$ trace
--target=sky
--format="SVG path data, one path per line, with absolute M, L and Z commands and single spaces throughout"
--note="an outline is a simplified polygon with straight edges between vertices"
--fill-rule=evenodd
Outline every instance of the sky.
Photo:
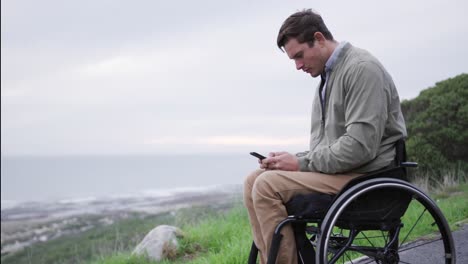
M 378 58 L 392 75 L 402 100 L 415 98 L 421 90 L 434 86 L 436 82 L 467 72 L 468 22 L 466 15 L 468 1 L 456 0 L 332 1 L 216 1 L 210 0 L 182 1 L 143 0 L 139 1 L 97 0 L 64 1 L 60 0 L 1 0 L 1 156 L 18 155 L 158 154 L 237 153 L 277 151 L 284 150 L 293 152 L 307 149 L 312 99 L 318 80 L 296 70 L 293 62 L 276 47 L 276 36 L 283 21 L 291 14 L 304 8 L 312 8 L 321 14 L 337 41 L 348 41 L 355 46 L 368 50 Z

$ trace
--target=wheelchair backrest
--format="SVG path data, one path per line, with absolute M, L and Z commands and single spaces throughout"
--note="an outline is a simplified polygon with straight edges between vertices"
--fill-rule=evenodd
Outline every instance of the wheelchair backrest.
M 407 174 L 406 167 L 402 166 L 402 163 L 406 162 L 406 151 L 404 139 L 399 139 L 395 144 L 395 156 L 393 164 L 388 167 L 382 169 L 371 173 L 366 174 L 362 176 L 355 178 L 346 184 L 341 191 L 336 194 L 335 199 L 347 190 L 353 186 L 363 181 L 381 177 L 386 177 L 399 179 L 407 181 Z
M 393 225 L 393 223 L 398 223 L 400 218 L 406 210 L 411 200 L 411 196 L 391 189 L 379 189 L 368 192 L 354 200 L 344 212 L 340 218 L 338 225 L 347 227 L 354 226 L 358 226 L 365 229 L 386 229 Z M 352 187 L 359 183 L 376 178 L 393 178 L 407 181 L 407 175 L 406 166 L 401 165 L 406 162 L 406 152 L 404 140 L 400 139 L 395 144 L 395 150 L 396 152 L 393 166 L 355 178 L 345 185 L 343 189 L 335 196 L 335 200 L 342 194 Z

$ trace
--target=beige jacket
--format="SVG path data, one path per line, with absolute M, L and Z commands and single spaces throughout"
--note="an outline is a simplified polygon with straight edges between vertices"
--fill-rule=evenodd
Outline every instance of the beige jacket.
M 327 81 L 325 105 L 322 112 L 318 88 L 313 102 L 311 126 L 310 151 L 297 154 L 301 171 L 317 171 L 330 174 L 348 172 L 364 173 L 377 170 L 391 164 L 395 156 L 394 143 L 407 135 L 404 119 L 401 111 L 398 93 L 391 77 L 377 59 L 366 51 L 357 48 L 348 43 L 342 49 L 330 74 Z

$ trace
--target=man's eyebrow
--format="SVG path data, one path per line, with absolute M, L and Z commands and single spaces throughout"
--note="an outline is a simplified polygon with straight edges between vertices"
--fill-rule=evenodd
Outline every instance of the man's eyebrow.
M 292 59 L 295 59 L 302 58 L 303 55 L 303 51 L 301 51 L 297 52 L 297 53 L 293 55 Z

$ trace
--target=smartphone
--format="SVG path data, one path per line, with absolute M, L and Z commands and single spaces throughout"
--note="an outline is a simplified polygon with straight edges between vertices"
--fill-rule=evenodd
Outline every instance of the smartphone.
M 262 160 L 266 158 L 266 157 L 256 152 L 250 152 L 250 156 L 251 155 L 258 158 L 258 159 Z

